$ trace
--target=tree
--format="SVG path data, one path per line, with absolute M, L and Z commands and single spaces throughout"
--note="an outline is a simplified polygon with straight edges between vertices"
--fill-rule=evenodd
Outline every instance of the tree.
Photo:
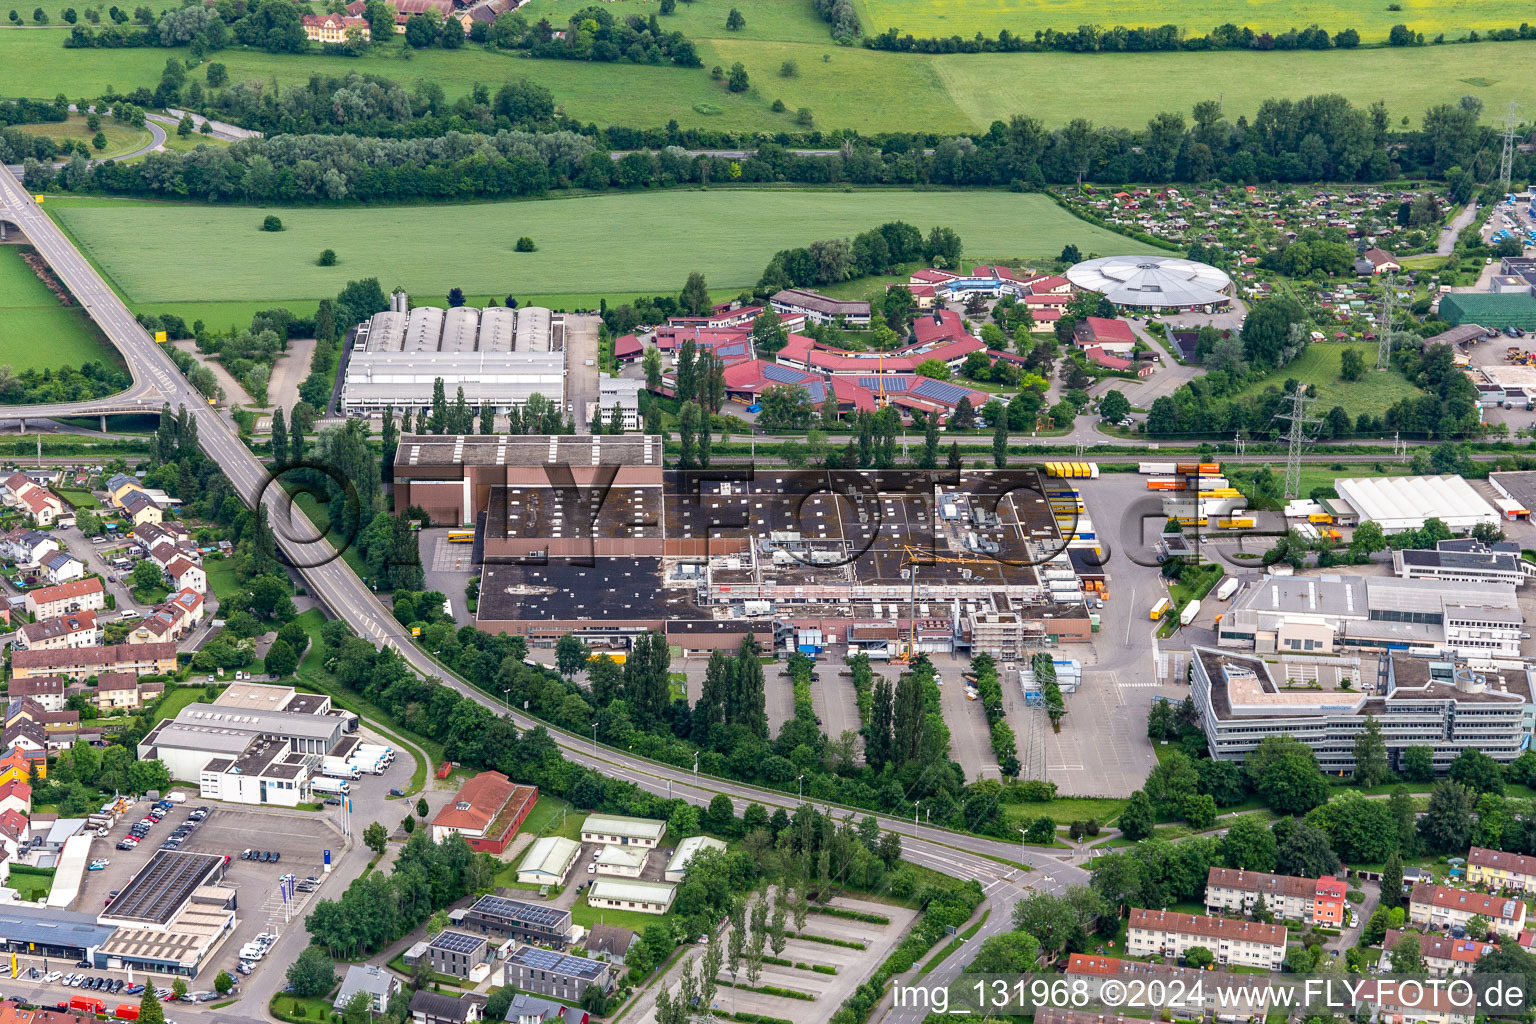
M 728 15 L 726 23 L 726 27 L 728 31 L 740 31 L 746 27 L 746 22 L 744 17 L 737 8 L 732 7 Z
M 161 568 L 146 558 L 136 564 L 129 577 L 129 581 L 135 590 L 150 590 L 164 585 L 164 578 Z
M 214 989 L 221 995 L 227 994 L 235 985 L 234 979 L 224 970 L 220 970 L 214 980 Z
M 1433 759 L 1434 752 L 1431 746 L 1415 746 L 1404 749 L 1401 759 L 1403 777 L 1410 782 L 1424 783 L 1433 782 L 1435 778 Z
M 964 973 L 998 974 L 1018 974 L 1039 970 L 1041 948 L 1040 941 L 1026 931 L 1009 931 L 989 937 L 983 942 L 970 963 L 963 968 Z
M 320 254 L 317 260 L 317 265 L 324 267 L 331 267 L 336 265 L 337 261 L 337 256 L 334 249 L 326 248 Z
M 1205 946 L 1197 945 L 1189 947 L 1185 952 L 1184 960 L 1187 965 L 1193 968 L 1202 970 L 1207 968 L 1215 962 L 1215 955 Z
M 287 982 L 293 987 L 293 994 L 302 998 L 316 998 L 327 995 L 336 981 L 333 960 L 319 945 L 310 945 L 303 950 L 286 971 Z
M 1099 412 L 1102 420 L 1113 423 L 1117 423 L 1126 418 L 1131 408 L 1130 402 L 1120 390 L 1110 390 L 1100 399 Z
M 556 667 L 562 676 L 569 678 L 580 672 L 587 662 L 589 654 L 587 647 L 574 633 L 568 633 L 561 636 L 556 644 Z
M 165 1020 L 162 1000 L 156 995 L 156 986 L 148 985 L 142 995 L 140 1005 L 140 1012 L 137 1020 L 143 1024 L 165 1024 Z
M 364 845 L 373 851 L 376 856 L 381 856 L 386 848 L 388 837 L 387 829 L 380 823 L 376 821 L 370 823 L 365 829 L 363 836 Z
M 263 231 L 272 232 L 279 232 L 283 230 L 283 225 L 281 219 L 275 215 L 268 215 L 263 219 L 262 228 Z
M 1392 974 L 1417 974 L 1422 970 L 1423 964 L 1421 953 L 1421 940 L 1419 934 L 1412 932 L 1405 932 L 1394 942 L 1389 953 Z
M 1388 767 L 1386 746 L 1382 736 L 1379 724 L 1373 715 L 1367 714 L 1364 728 L 1357 734 L 1354 744 L 1354 755 L 1355 761 L 1354 780 L 1358 784 L 1367 788 L 1387 781 L 1390 774 Z
M 520 236 L 517 240 L 514 246 L 514 251 L 521 253 L 529 253 L 537 251 L 537 247 L 533 239 L 528 236 Z
M 97 131 L 92 139 L 92 147 L 99 152 L 105 149 L 108 144 L 108 140 L 103 131 Z
M 1351 348 L 1347 348 L 1341 353 L 1340 376 L 1343 381 L 1350 382 L 1358 381 L 1364 374 L 1365 370 L 1364 359 L 1358 350 Z
M 1277 813 L 1295 815 L 1303 814 L 1327 800 L 1328 783 L 1321 772 L 1314 754 L 1308 746 L 1289 736 L 1275 735 L 1262 740 L 1244 766 L 1253 787 Z
M 702 273 L 695 271 L 689 273 L 679 298 L 679 304 L 683 311 L 694 316 L 701 315 L 711 309 L 711 302 L 705 277 Z
M 1387 857 L 1387 862 L 1381 868 L 1381 900 L 1388 906 L 1395 906 L 1403 901 L 1403 855 L 1394 850 Z
M 642 360 L 647 388 L 654 392 L 660 391 L 662 384 L 662 374 L 661 357 L 659 349 L 654 346 L 648 346 L 644 351 Z
M 1250 908 L 1249 915 L 1253 921 L 1261 923 L 1273 923 L 1273 914 L 1268 908 L 1262 892 L 1257 894 L 1253 904 Z
M 1264 820 L 1256 815 L 1242 815 L 1237 818 L 1220 841 L 1219 848 L 1222 860 L 1228 867 L 1249 871 L 1270 872 L 1274 870 L 1277 854 L 1277 843 L 1274 835 Z
M 269 649 L 264 662 L 265 669 L 269 676 L 278 679 L 286 678 L 292 675 L 298 663 L 298 656 L 291 646 L 281 638 L 277 638 Z
M 448 307 L 453 308 L 462 307 L 465 303 L 466 299 L 462 288 L 455 286 L 450 289 L 446 296 Z
M 745 92 L 749 87 L 749 77 L 743 63 L 737 62 L 732 65 L 727 80 L 727 86 L 729 91 L 737 93 Z
M 1009 436 L 1007 418 L 1003 417 L 998 419 L 994 427 L 992 448 L 994 465 L 998 470 L 1006 467 L 1008 458 L 1008 444 Z
M 274 464 L 280 467 L 286 464 L 288 459 L 288 434 L 283 409 L 279 406 L 274 411 L 271 422 L 270 435 L 270 441 Z
M 1297 355 L 1306 343 L 1293 338 L 1292 327 L 1307 322 L 1307 313 L 1296 301 L 1285 295 L 1254 302 L 1240 332 L 1245 356 L 1249 362 L 1266 367 L 1282 367 Z
M 1448 777 L 1477 793 L 1489 793 L 1502 794 L 1504 789 L 1504 777 L 1502 767 L 1485 753 L 1474 748 L 1467 748 L 1453 761 L 1448 770 Z
M 1333 850 L 1328 835 L 1305 819 L 1297 819 L 1277 852 L 1276 873 L 1298 876 L 1313 877 L 1336 874 L 1341 870 L 1340 860 Z
M 228 80 L 227 68 L 223 63 L 213 62 L 208 65 L 206 75 L 208 85 L 215 88 L 223 86 Z M 391 33 L 393 29 L 393 15 L 391 11 L 388 25 Z
M 1469 845 L 1472 828 L 1472 814 L 1475 800 L 1473 792 L 1465 786 L 1448 779 L 1441 781 L 1432 789 L 1426 809 L 1418 823 L 1418 832 L 1428 850 L 1438 853 L 1449 853 L 1453 851 L 1464 851 Z
M 1145 839 L 1152 835 L 1155 823 L 1155 817 L 1151 802 L 1145 791 L 1139 790 L 1133 792 L 1121 814 L 1118 823 L 1121 832 L 1124 837 L 1133 841 Z

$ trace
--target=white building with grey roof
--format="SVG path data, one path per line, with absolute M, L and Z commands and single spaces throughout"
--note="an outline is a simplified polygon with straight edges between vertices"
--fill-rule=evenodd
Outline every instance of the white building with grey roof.
M 392 406 L 396 413 L 430 407 L 435 381 L 440 378 L 451 402 L 461 386 L 470 407 L 492 406 L 498 414 L 523 405 L 536 392 L 563 409 L 565 397 L 564 317 L 541 307 L 479 309 L 467 306 L 446 309 L 419 305 L 408 312 L 382 311 L 358 327 L 344 376 L 341 405 L 347 415 L 368 415 Z
M 1371 717 L 1379 724 L 1391 769 L 1401 770 L 1403 752 L 1413 746 L 1431 747 L 1436 771 L 1444 772 L 1463 750 L 1476 749 L 1505 764 L 1520 755 L 1536 723 L 1531 664 L 1506 659 L 1469 661 L 1394 653 L 1382 655 L 1358 654 L 1328 657 L 1284 656 L 1276 658 L 1195 645 L 1191 661 L 1191 693 L 1214 760 L 1244 761 L 1268 736 L 1290 736 L 1311 747 L 1324 773 L 1353 773 L 1355 739 Z
M 1462 656 L 1518 658 L 1524 619 L 1513 586 L 1506 583 L 1472 583 L 1438 579 L 1367 578 L 1324 574 L 1313 576 L 1269 577 L 1245 589 L 1219 623 L 1218 642 L 1221 647 L 1242 647 L 1264 653 L 1323 654 L 1354 650 L 1446 651 Z

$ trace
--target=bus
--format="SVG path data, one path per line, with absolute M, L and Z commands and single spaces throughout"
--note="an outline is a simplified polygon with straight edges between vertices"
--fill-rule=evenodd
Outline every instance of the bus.
M 447 536 L 447 541 L 454 544 L 465 543 L 473 543 L 475 539 L 475 530 L 450 530 Z
M 1165 613 L 1170 609 L 1171 603 L 1169 599 L 1164 597 L 1155 604 L 1150 611 L 1149 616 L 1152 621 L 1160 620 Z

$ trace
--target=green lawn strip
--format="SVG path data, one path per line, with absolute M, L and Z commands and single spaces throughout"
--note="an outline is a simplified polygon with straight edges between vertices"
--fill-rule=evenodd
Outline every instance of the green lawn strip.
M 8 366 L 18 373 L 27 369 L 53 369 L 96 361 L 121 366 L 121 361 L 105 338 L 78 306 L 63 306 L 22 257 L 19 246 L 0 246 L 0 365 Z
M 1511 0 L 1481 0 L 1473 9 L 1445 0 L 1426 0 L 1413 4 L 1411 16 L 1401 13 L 1401 6 L 1356 0 L 1295 0 L 1282 4 L 1271 2 L 1248 3 L 1236 10 L 1224 0 L 1162 0 L 1138 5 L 1133 14 L 1112 0 L 972 0 L 962 6 L 935 0 L 854 0 L 865 29 L 875 34 L 895 26 L 903 36 L 972 38 L 978 32 L 994 38 L 1003 27 L 1028 38 L 1037 30 L 1073 31 L 1080 25 L 1176 25 L 1188 35 L 1203 35 L 1228 20 L 1276 35 L 1295 27 L 1316 24 L 1333 33 L 1348 27 L 1359 31 L 1363 43 L 1384 43 L 1393 24 L 1405 21 L 1428 38 L 1442 33 L 1449 39 L 1465 38 L 1468 31 L 1515 27 L 1528 19 L 1529 9 Z
M 106 140 L 106 148 L 97 151 L 92 141 L 97 132 L 90 130 L 85 115 L 71 114 L 65 122 L 49 122 L 15 126 L 22 133 L 33 136 L 47 137 L 61 142 L 65 140 L 85 142 L 96 159 L 110 159 L 126 154 L 149 144 L 153 137 L 147 128 L 135 128 L 121 123 L 110 117 L 101 119 L 99 130 Z
M 54 486 L 53 491 L 76 509 L 93 509 L 98 508 L 100 504 L 97 498 L 88 490 Z
M 203 561 L 209 587 L 221 602 L 239 592 L 242 588 L 235 576 L 233 559 L 208 557 Z
M 675 291 L 679 267 L 701 267 L 716 290 L 750 287 L 775 252 L 823 237 L 845 237 L 898 217 L 920 226 L 947 225 L 959 232 L 970 258 L 1017 262 L 1056 256 L 1069 241 L 1084 250 L 1151 251 L 1146 247 L 1082 221 L 1039 194 L 880 190 L 837 192 L 796 189 L 670 191 L 576 197 L 556 200 L 384 207 L 357 209 L 274 207 L 286 230 L 273 233 L 259 230 L 265 208 L 132 202 L 50 201 L 50 212 L 71 231 L 97 266 L 143 309 L 196 301 L 209 294 L 269 306 L 279 297 L 320 297 L 334 294 L 350 279 L 377 275 L 422 296 L 445 296 L 450 288 L 504 299 L 511 237 L 527 234 L 539 241 L 539 252 L 516 255 L 519 302 L 535 292 L 559 293 L 577 279 L 598 294 Z M 623 221 L 649 240 L 644 248 L 611 249 L 604 224 Z M 699 237 L 694 227 L 702 220 L 735 223 L 741 230 L 726 238 Z M 313 255 L 326 246 L 335 248 L 341 260 L 335 268 L 316 268 Z M 593 267 L 593 251 L 608 251 L 612 257 Z M 222 245 L 211 249 L 197 240 L 219 236 Z M 484 260 L 463 261 L 465 252 L 479 252 Z
M 328 1020 L 333 1011 L 332 1000 L 327 998 L 309 997 L 302 998 L 281 993 L 273 996 L 269 1003 L 268 1010 L 277 1019 L 295 1024 L 314 1024 L 314 1022 Z
M 1340 361 L 1345 350 L 1352 349 L 1360 354 L 1371 368 L 1375 365 L 1377 350 L 1376 342 L 1328 342 L 1310 344 L 1301 356 L 1241 393 L 1245 396 L 1257 396 L 1270 387 L 1283 391 L 1286 381 L 1292 379 L 1317 388 L 1316 414 L 1325 415 L 1335 406 L 1343 406 L 1353 418 L 1365 412 L 1378 417 L 1401 399 L 1416 397 L 1422 392 L 1394 369 L 1380 372 L 1369 369 L 1359 381 L 1347 382 L 1340 378 Z
M 465 988 L 465 980 L 433 971 L 429 971 L 426 977 L 427 982 L 458 990 Z M 388 961 L 387 966 L 392 969 L 406 975 L 412 975 L 413 969 L 405 963 L 401 954 Z
M 1004 816 L 1011 821 L 1028 822 L 1043 816 L 1052 818 L 1058 826 L 1067 827 L 1074 821 L 1096 820 L 1101 826 L 1108 826 L 1118 817 L 1126 802 L 1123 798 L 1063 797 L 1048 802 L 1002 803 Z
M 918 974 L 923 975 L 930 972 L 956 950 L 977 933 L 990 915 L 990 908 L 986 908 L 978 921 L 958 934 L 941 950 L 933 956 L 918 969 Z
M 589 929 L 595 924 L 604 924 L 624 927 L 642 934 L 648 926 L 659 922 L 669 926 L 673 915 L 657 915 L 639 912 L 592 907 L 584 898 L 579 898 L 576 904 L 571 909 L 573 923 Z
M 200 681 L 201 677 L 194 677 L 195 681 L 186 685 L 174 687 L 156 705 L 154 717 L 156 722 L 175 717 L 188 705 L 203 699 L 204 683 Z M 223 680 L 214 685 L 223 686 Z

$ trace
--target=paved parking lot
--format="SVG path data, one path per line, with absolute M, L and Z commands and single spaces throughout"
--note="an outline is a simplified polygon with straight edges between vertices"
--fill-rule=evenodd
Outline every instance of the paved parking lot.
M 822 722 L 822 729 L 829 738 L 837 738 L 845 731 L 859 732 L 861 725 L 858 713 L 857 695 L 845 665 L 845 649 L 839 648 L 828 657 L 820 659 L 817 673 L 820 678 L 812 683 L 812 701 L 815 712 Z

